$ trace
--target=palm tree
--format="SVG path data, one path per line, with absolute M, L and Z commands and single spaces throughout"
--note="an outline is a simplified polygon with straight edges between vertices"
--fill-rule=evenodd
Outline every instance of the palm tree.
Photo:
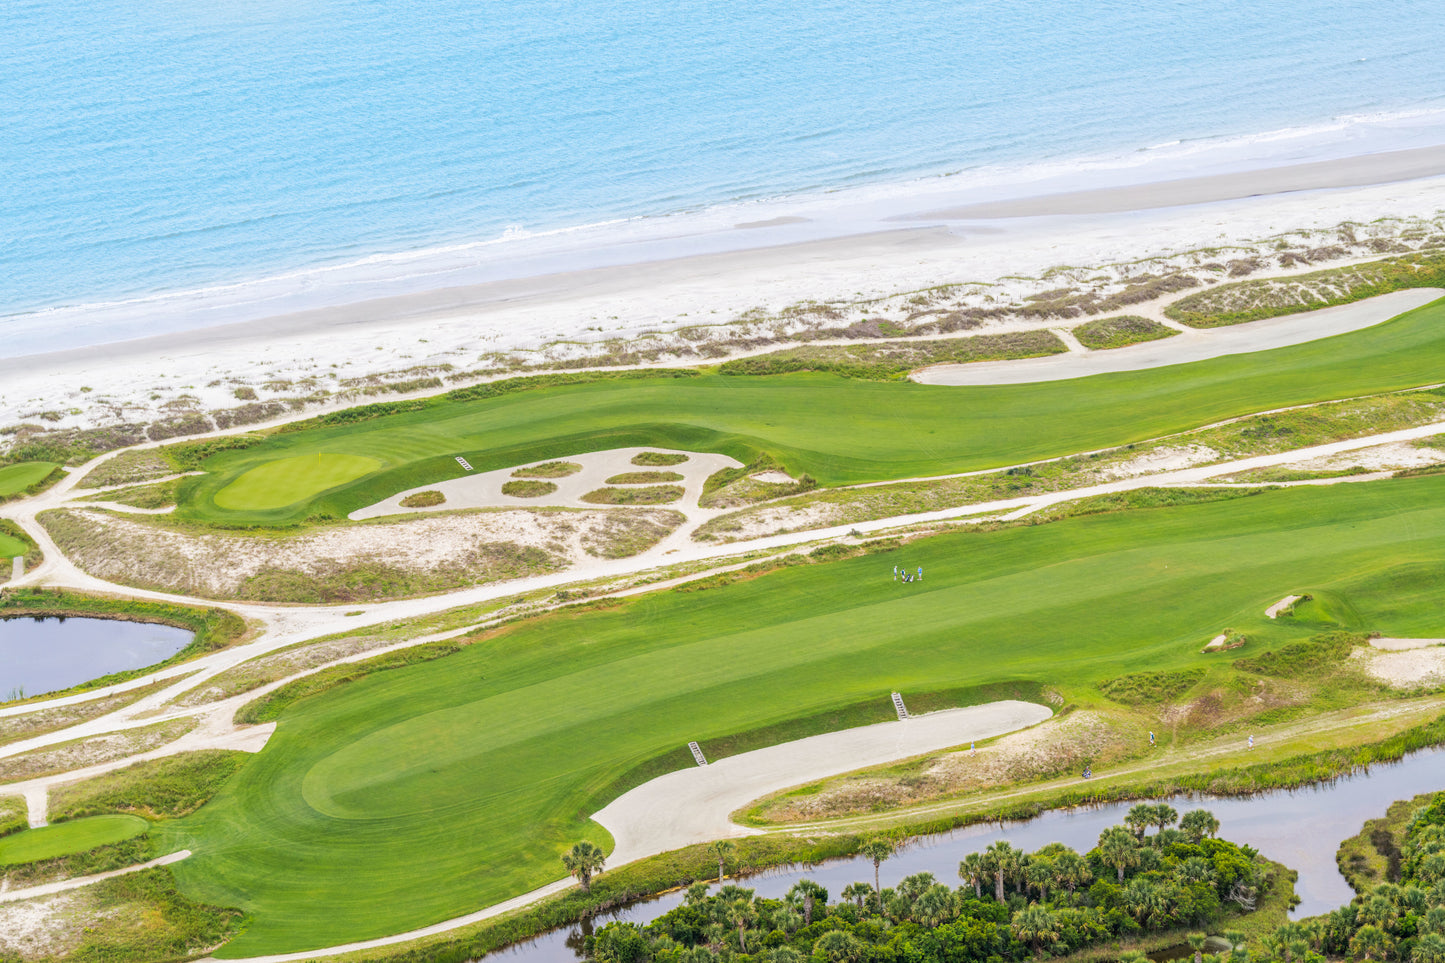
M 718 881 L 720 885 L 725 877 L 725 858 L 737 848 L 731 840 L 717 840 L 708 846 L 707 851 L 716 858 L 718 865 Z
M 737 928 L 740 950 L 745 954 L 747 953 L 746 938 L 746 926 L 754 917 L 754 913 L 751 900 L 746 898 L 737 898 L 728 903 L 727 914 L 728 921 Z
M 1007 841 L 997 841 L 989 846 L 983 856 L 985 868 L 994 876 L 996 901 L 1000 904 L 1004 903 L 1004 882 L 1006 877 L 1011 875 L 1018 863 L 1018 852 Z
M 1126 911 L 1141 925 L 1158 910 L 1160 899 L 1159 887 L 1147 878 L 1139 876 L 1129 881 L 1120 896 Z
M 1434 932 L 1425 934 L 1417 940 L 1410 957 L 1411 963 L 1445 963 L 1445 938 Z
M 1048 889 L 1053 877 L 1053 868 L 1051 860 L 1034 859 L 1024 869 L 1024 879 L 1027 886 L 1031 889 L 1037 889 L 1040 894 L 1039 901 L 1047 903 L 1048 899 Z
M 1072 895 L 1078 886 L 1088 881 L 1090 871 L 1087 862 L 1071 850 L 1065 850 L 1055 857 L 1052 863 L 1053 884 L 1056 889 L 1064 888 Z
M 867 951 L 867 945 L 851 934 L 838 930 L 831 930 L 818 938 L 813 947 L 813 955 L 829 963 L 857 963 Z
M 1189 857 L 1178 866 L 1175 873 L 1176 878 L 1182 882 L 1213 882 L 1215 875 L 1213 865 L 1209 860 L 1202 857 Z
M 1011 922 L 1013 930 L 1018 939 L 1029 943 L 1036 958 L 1040 955 L 1042 943 L 1046 940 L 1051 942 L 1058 938 L 1058 928 L 1055 916 L 1044 907 L 1038 904 L 1031 904 L 1015 914 Z
M 1194 963 L 1202 963 L 1203 950 L 1208 938 L 1206 934 L 1202 933 L 1189 933 L 1186 937 L 1186 941 L 1193 952 L 1194 958 Z
M 982 881 L 987 872 L 983 864 L 983 859 L 979 853 L 974 852 L 969 854 L 960 862 L 958 872 L 961 879 L 973 886 L 976 898 L 981 900 L 981 891 Z
M 600 872 L 605 862 L 605 853 L 597 846 L 589 841 L 583 841 L 574 845 L 569 853 L 563 855 L 562 860 L 568 872 L 579 880 L 584 892 L 590 892 L 590 882 L 593 875 Z
M 841 897 L 845 899 L 854 900 L 858 909 L 862 911 L 865 899 L 872 895 L 875 890 L 862 882 L 854 882 L 842 890 Z
M 873 862 L 875 873 L 875 891 L 881 892 L 881 863 L 895 853 L 895 844 L 885 837 L 875 837 L 866 841 L 859 849 L 859 853 Z
M 1368 961 L 1385 958 L 1388 954 L 1389 948 L 1389 940 L 1385 933 L 1377 926 L 1367 924 L 1359 929 L 1350 942 L 1351 949 Z
M 1105 835 L 1098 848 L 1101 860 L 1106 864 L 1116 869 L 1118 882 L 1123 883 L 1126 869 L 1137 866 L 1140 860 L 1137 844 L 1127 832 Z
M 1439 906 L 1434 906 L 1426 912 L 1423 921 L 1423 930 L 1438 934 L 1445 934 L 1445 907 Z
M 801 903 L 803 911 L 804 925 L 811 925 L 814 907 L 816 902 L 826 903 L 828 897 L 827 890 L 817 883 L 808 879 L 801 879 L 788 892 L 785 898 L 790 903 L 796 904 Z
M 1180 822 L 1180 827 L 1192 843 L 1198 844 L 1206 835 L 1212 837 L 1218 832 L 1220 825 L 1219 820 L 1208 810 L 1199 809 L 1185 813 Z
M 1370 897 L 1359 907 L 1358 918 L 1361 922 L 1386 928 L 1397 919 L 1398 915 L 1396 908 L 1393 902 L 1385 896 L 1377 894 Z
M 1142 841 L 1148 827 L 1154 824 L 1154 808 L 1151 804 L 1141 803 L 1132 807 L 1124 818 L 1123 822 L 1134 835 L 1138 841 Z
M 1153 806 L 1153 815 L 1152 824 L 1156 826 L 1159 832 L 1178 821 L 1179 816 L 1176 810 L 1166 803 L 1160 803 Z
M 922 926 L 937 927 L 956 918 L 956 900 L 951 890 L 944 884 L 935 884 L 919 896 L 912 908 L 911 917 Z

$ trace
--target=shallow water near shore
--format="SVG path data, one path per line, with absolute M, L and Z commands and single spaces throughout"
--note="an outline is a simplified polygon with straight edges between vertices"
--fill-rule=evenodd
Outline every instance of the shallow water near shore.
M 756 245 L 809 237 L 839 197 L 880 201 L 967 183 L 983 185 L 1155 167 L 1184 170 L 1256 167 L 1440 143 L 1445 27 L 1427 0 L 1379 4 L 1319 0 L 1304 18 L 1291 6 L 1223 0 L 1208 5 L 907 0 L 886 5 L 834 0 L 802 4 L 611 1 L 576 6 L 547 0 L 380 5 L 359 0 L 219 4 L 14 1 L 0 11 L 8 55 L 0 60 L 0 114 L 6 121 L 0 164 L 12 189 L 0 195 L 0 316 L 11 353 L 42 351 L 485 279 L 473 270 L 521 252 L 617 252 L 640 240 L 675 249 L 679 238 L 749 235 Z M 159 320 L 159 294 L 192 292 L 179 314 Z M 108 309 L 137 299 L 132 316 Z M 831 234 L 869 227 L 830 224 Z
M 36 617 L 25 616 L 0 620 L 0 698 L 9 698 L 14 692 L 30 696 L 61 690 L 109 674 L 152 665 L 176 654 L 194 638 L 189 630 L 168 625 L 94 618 Z
M 1393 801 L 1445 788 L 1445 748 L 1416 752 L 1397 763 L 1372 766 L 1368 771 L 1311 787 L 1262 793 L 1248 798 L 1166 797 L 1180 813 L 1207 807 L 1221 820 L 1220 837 L 1255 847 L 1261 854 L 1298 872 L 1295 890 L 1301 901 L 1291 914 L 1293 920 L 1321 914 L 1348 903 L 1354 894 L 1334 863 L 1339 843 L 1358 832 L 1365 820 L 1380 817 Z M 941 881 L 957 887 L 957 864 L 968 853 L 978 851 L 1001 839 L 1030 852 L 1055 841 L 1064 843 L 1082 852 L 1093 847 L 1103 829 L 1119 823 L 1136 800 L 1097 807 L 1051 811 L 1029 821 L 977 825 L 914 841 L 882 865 L 882 884 L 887 887 L 916 872 L 931 872 Z M 589 932 L 615 919 L 645 924 L 683 903 L 680 891 L 640 902 L 575 926 L 561 929 L 487 956 L 513 963 L 569 963 L 583 958 L 580 941 Z M 827 888 L 833 901 L 848 883 L 873 880 L 873 863 L 861 857 L 828 861 L 812 868 L 782 867 L 727 882 L 753 889 L 761 896 L 778 899 L 801 878 L 813 879 Z

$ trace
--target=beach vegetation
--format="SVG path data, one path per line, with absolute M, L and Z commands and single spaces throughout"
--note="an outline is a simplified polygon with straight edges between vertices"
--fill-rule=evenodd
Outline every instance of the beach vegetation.
M 1445 252 L 1428 251 L 1361 264 L 1332 268 L 1307 274 L 1247 281 L 1217 286 L 1182 298 L 1165 308 L 1166 317 L 1193 327 L 1205 328 L 1229 325 L 1314 310 L 1353 302 L 1399 290 L 1427 287 L 1445 287 Z
M 899 380 L 915 369 L 931 365 L 1019 359 L 1062 353 L 1068 349 L 1053 333 L 1044 329 L 1006 334 L 985 335 L 937 340 L 915 340 L 837 345 L 810 345 L 726 361 L 717 369 L 724 375 L 768 376 L 801 372 L 826 372 L 849 378 L 880 381 Z
M 1136 316 L 1124 315 L 1085 322 L 1073 328 L 1072 333 L 1084 347 L 1095 350 L 1106 350 L 1175 336 L 1178 331 L 1153 320 Z
M 106 814 L 131 814 L 152 821 L 183 816 L 201 807 L 250 757 L 249 753 L 227 750 L 199 750 L 135 763 L 122 769 L 52 789 L 49 807 L 50 819 L 54 824 Z

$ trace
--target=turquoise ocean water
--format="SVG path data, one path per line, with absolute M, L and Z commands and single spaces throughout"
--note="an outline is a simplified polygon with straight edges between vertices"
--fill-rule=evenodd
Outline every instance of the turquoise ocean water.
M 567 267 L 648 241 L 650 256 L 689 248 L 668 238 L 697 237 L 835 197 L 898 206 L 939 183 L 982 185 L 1032 173 L 1094 175 L 1111 170 L 1193 171 L 1445 142 L 1445 30 L 1435 2 L 1197 0 L 930 0 L 777 2 L 773 0 L 228 0 L 11 0 L 0 6 L 0 335 L 17 354 L 184 326 L 449 282 L 523 252 Z

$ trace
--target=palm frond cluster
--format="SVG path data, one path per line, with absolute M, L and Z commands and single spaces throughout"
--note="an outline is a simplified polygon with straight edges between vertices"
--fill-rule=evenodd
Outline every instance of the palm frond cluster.
M 1107 828 L 1096 847 L 1083 854 L 1056 843 L 1029 854 L 1001 841 L 968 856 L 958 866 L 963 885 L 955 888 L 920 872 L 880 891 L 877 870 L 893 851 L 884 838 L 868 842 L 861 854 L 874 862 L 874 881 L 849 884 L 835 903 L 816 881 L 802 879 L 781 899 L 759 898 L 753 890 L 729 884 L 713 891 L 703 882 L 689 889 L 685 903 L 645 926 L 614 921 L 586 939 L 589 958 L 607 963 L 707 963 L 714 960 L 798 963 L 805 959 L 830 963 L 967 963 L 995 963 L 1065 955 L 1092 945 L 1174 927 L 1216 923 L 1250 908 L 1267 880 L 1265 865 L 1251 848 L 1213 837 L 1220 824 L 1208 811 L 1195 810 L 1182 817 L 1168 805 L 1141 804 L 1129 812 L 1123 825 Z

